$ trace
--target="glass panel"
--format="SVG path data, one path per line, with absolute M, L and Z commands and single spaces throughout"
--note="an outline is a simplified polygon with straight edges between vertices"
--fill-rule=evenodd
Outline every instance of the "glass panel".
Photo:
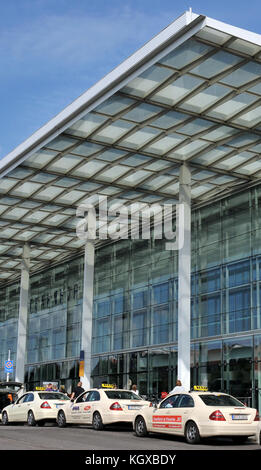
M 27 196 L 27 197 L 31 195 L 36 191 L 42 187 L 43 186 L 37 183 L 25 182 L 15 189 L 11 191 L 11 195 L 12 194 L 19 196 Z
M 257 172 L 261 171 L 261 162 L 259 161 L 255 161 L 251 163 L 249 163 L 249 164 L 239 168 L 237 171 L 240 173 L 247 174 L 245 175 L 250 175 Z
M 109 150 L 105 150 L 100 154 L 96 156 L 96 159 L 103 160 L 108 162 L 112 162 L 115 161 L 125 155 L 126 155 L 126 152 L 119 150 L 115 149 L 111 149 Z
M 148 341 L 147 340 L 147 311 L 145 310 L 143 311 L 133 312 L 132 325 L 132 347 L 137 347 L 145 345 L 147 345 Z
M 128 83 L 128 85 L 123 88 L 122 91 L 128 94 L 134 94 L 135 96 L 144 97 L 151 92 L 156 88 L 173 73 L 171 70 L 166 69 L 157 66 L 153 66 L 144 72 L 138 77 Z
M 83 156 L 88 156 L 98 152 L 98 151 L 102 150 L 102 147 L 99 145 L 94 144 L 89 142 L 85 142 L 80 145 L 76 147 L 72 150 L 72 153 L 75 154 Z
M 259 106 L 254 109 L 245 113 L 233 121 L 234 122 L 241 125 L 248 127 L 253 127 L 257 125 L 261 120 L 261 106 Z
M 189 119 L 189 116 L 178 112 L 172 111 L 170 111 L 164 115 L 159 118 L 158 118 L 151 122 L 151 126 L 155 126 L 163 129 L 167 129 L 176 125 L 177 125 L 186 120 Z
M 67 137 L 65 137 L 61 135 L 62 136 L 59 136 L 47 144 L 45 146 L 51 149 L 58 150 L 59 152 L 64 150 L 76 144 L 77 142 L 77 140 L 71 139 Z
M 58 196 L 63 190 L 64 189 L 53 186 L 49 186 L 49 187 L 38 193 L 35 196 L 36 199 L 42 199 L 46 201 L 49 201 Z
M 229 146 L 239 148 L 248 144 L 251 145 L 251 149 L 251 150 L 256 151 L 258 146 L 254 147 L 252 147 L 252 145 L 260 138 L 256 135 L 255 135 L 248 133 L 240 133 L 240 135 L 229 141 Z
M 124 115 L 124 119 L 125 119 L 137 122 L 142 122 L 145 120 L 150 118 L 156 114 L 162 112 L 162 108 L 150 105 L 151 104 L 142 103 L 130 111 L 125 114 Z
M 198 373 L 198 382 L 203 385 L 208 387 L 209 390 L 222 391 L 223 387 L 223 384 L 221 372 L 222 347 L 222 343 L 218 341 L 212 341 L 208 342 L 199 344 L 199 353 L 198 364 L 199 368 Z
M 94 135 L 94 139 L 103 142 L 110 143 L 114 142 L 122 137 L 122 136 L 135 127 L 135 124 L 130 123 L 123 120 L 117 120 L 100 131 L 95 134 Z
M 192 159 L 193 162 L 207 164 L 205 165 L 215 164 L 215 167 L 219 166 L 216 163 L 214 163 L 223 157 L 227 154 L 231 152 L 231 151 L 232 150 L 227 147 L 217 147 L 213 150 L 207 151 L 203 154 L 198 157 Z
M 170 328 L 169 319 L 169 309 L 168 304 L 167 306 L 159 307 L 155 307 L 153 310 L 153 338 L 152 340 L 153 344 L 167 343 L 169 340 L 169 334 L 171 330 Z
M 75 170 L 72 171 L 72 175 L 74 175 L 84 177 L 90 177 L 94 175 L 96 173 L 100 171 L 104 168 L 106 167 L 107 163 L 95 160 L 92 160 L 82 165 Z
M 63 173 L 71 169 L 78 164 L 83 161 L 83 159 L 79 157 L 72 155 L 69 154 L 62 157 L 54 163 L 48 166 L 48 170 L 52 171 L 52 170 L 59 173 Z
M 172 134 L 174 135 L 169 135 L 158 140 L 151 145 L 150 145 L 146 147 L 146 151 L 158 154 L 164 154 L 180 143 L 185 140 L 185 137 L 181 136 L 177 134 Z
M 218 163 L 215 163 L 215 167 L 220 168 L 226 169 L 227 170 L 232 169 L 246 162 L 250 159 L 253 158 L 253 154 L 252 154 L 249 152 L 242 152 L 237 155 L 230 157 L 227 158 Z
M 179 46 L 158 62 L 171 66 L 177 69 L 180 69 L 204 55 L 213 49 L 212 47 L 202 43 L 200 43 L 192 39 L 190 39 L 183 44 Z
M 257 54 L 260 50 L 260 46 L 257 45 L 247 41 L 240 39 L 236 39 L 236 40 L 231 43 L 233 44 L 230 44 L 229 48 L 235 50 L 239 52 L 243 52 L 245 54 L 253 55 Z
M 224 388 L 226 392 L 239 399 L 244 402 L 248 402 L 248 396 L 249 398 L 252 385 L 251 376 L 251 372 L 252 366 L 251 362 L 252 358 L 252 340 L 249 336 L 245 338 L 235 338 L 231 340 L 225 340 L 224 345 L 224 356 L 225 362 L 224 379 Z
M 124 166 L 116 165 L 115 166 L 99 174 L 99 180 L 104 181 L 109 181 L 107 182 L 113 181 L 121 176 L 125 173 L 129 171 L 129 168 Z
M 219 140 L 227 137 L 232 136 L 238 133 L 239 132 L 235 129 L 225 126 L 220 125 L 218 128 L 208 133 L 204 134 L 203 139 L 215 142 Z
M 162 89 L 157 93 L 150 98 L 154 101 L 161 102 L 165 104 L 173 105 L 182 99 L 188 94 L 190 93 L 201 84 L 203 83 L 203 80 L 198 78 L 187 75 L 183 75 L 171 84 Z
M 122 111 L 134 103 L 132 99 L 120 97 L 116 95 L 114 95 L 96 108 L 95 111 L 106 114 L 110 115 L 114 115 Z
M 208 145 L 210 145 L 203 141 L 199 140 L 196 140 L 188 144 L 183 147 L 177 149 L 169 153 L 174 157 L 176 157 L 181 159 L 184 160 L 189 157 L 196 153 L 204 148 L 208 147 Z
M 216 43 L 220 45 L 224 44 L 227 41 L 232 37 L 226 33 L 219 31 L 209 27 L 205 27 L 197 33 L 197 37 L 204 39 L 208 41 Z
M 182 103 L 180 107 L 187 110 L 197 112 L 201 112 L 205 109 L 215 104 L 219 100 L 221 99 L 231 91 L 228 88 L 219 84 L 215 84 L 208 87 L 204 90 L 199 92 L 191 98 Z
M 23 162 L 23 165 L 35 168 L 42 168 L 52 160 L 52 159 L 59 153 L 54 151 L 48 150 L 42 150 L 38 152 L 37 152 Z
M 232 86 L 239 87 L 255 79 L 260 77 L 261 73 L 261 64 L 259 64 L 254 62 L 250 62 L 242 66 L 221 80 L 224 83 Z
M 216 117 L 220 119 L 228 119 L 235 114 L 239 112 L 251 104 L 255 101 L 256 101 L 257 97 L 254 96 L 247 93 L 241 93 L 234 98 L 225 102 L 209 112 L 208 115 L 212 117 Z
M 119 181 L 121 183 L 126 185 L 135 186 L 138 184 L 147 177 L 148 177 L 152 174 L 149 172 L 144 170 L 140 170 L 135 172 L 135 171 L 131 174 L 124 178 Z
M 80 119 L 74 124 L 69 128 L 65 131 L 69 134 L 70 134 L 81 137 L 86 137 L 94 131 L 94 130 L 105 122 L 107 118 L 102 116 L 91 113 L 89 113 L 84 117 Z
M 134 133 L 125 139 L 122 140 L 121 143 L 122 146 L 126 146 L 131 148 L 136 149 L 144 145 L 151 140 L 157 136 L 160 132 L 161 131 L 148 127 L 144 127 L 144 128 Z
M 218 52 L 191 70 L 191 74 L 192 73 L 208 78 L 212 77 L 222 72 L 243 60 L 242 58 L 226 52 L 224 51 L 218 51 Z

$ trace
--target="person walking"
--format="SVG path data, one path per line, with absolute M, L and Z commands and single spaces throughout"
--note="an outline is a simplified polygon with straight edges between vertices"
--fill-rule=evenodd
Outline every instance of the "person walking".
M 79 381 L 73 392 L 71 396 L 71 400 L 74 400 L 75 399 L 85 391 L 82 386 L 82 382 L 80 381 Z

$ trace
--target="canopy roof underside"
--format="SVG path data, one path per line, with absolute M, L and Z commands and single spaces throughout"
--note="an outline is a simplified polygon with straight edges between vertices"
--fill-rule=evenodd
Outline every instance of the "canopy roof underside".
M 208 203 L 241 188 L 258 183 L 261 173 L 261 36 L 197 15 L 187 12 L 94 87 L 76 103 L 72 104 L 52 121 L 48 129 L 38 132 L 0 162 L 0 282 L 9 282 L 19 276 L 22 248 L 25 241 L 31 245 L 31 263 L 33 272 L 53 262 L 59 262 L 79 252 L 85 243 L 76 236 L 76 207 L 87 201 L 97 204 L 99 195 L 107 196 L 110 204 L 153 203 L 177 203 L 179 194 L 179 167 L 184 161 L 190 166 L 192 174 L 192 208 Z

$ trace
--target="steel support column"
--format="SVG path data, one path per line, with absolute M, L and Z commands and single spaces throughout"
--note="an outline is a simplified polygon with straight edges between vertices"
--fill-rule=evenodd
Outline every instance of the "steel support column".
M 28 306 L 29 286 L 30 276 L 29 278 L 30 264 L 30 248 L 28 244 L 24 244 L 23 251 L 21 266 L 21 272 L 20 295 L 19 307 L 18 328 L 17 350 L 16 361 L 16 381 L 24 383 L 25 362 L 26 354 L 27 325 L 28 313 Z
M 94 275 L 94 269 L 95 249 L 93 241 L 88 240 L 85 245 L 84 268 L 83 302 L 82 321 L 82 325 L 81 348 L 84 353 L 84 374 L 81 378 L 82 383 L 85 390 L 91 387 L 91 359 L 92 337 L 92 328 L 93 306 L 93 297 Z
M 183 386 L 188 390 L 190 389 L 190 335 L 191 301 L 191 286 L 190 282 L 191 270 L 191 173 L 189 167 L 184 163 L 180 168 L 179 191 L 179 203 L 184 205 L 184 242 L 179 249 L 178 276 L 178 374 L 177 378 L 181 380 Z

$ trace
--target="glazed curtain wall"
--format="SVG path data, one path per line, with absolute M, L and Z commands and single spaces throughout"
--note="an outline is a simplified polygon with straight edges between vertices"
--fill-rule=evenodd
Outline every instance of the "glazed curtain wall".
M 191 385 L 205 385 L 211 390 L 228 392 L 239 398 L 250 405 L 261 408 L 261 334 L 242 335 L 227 339 L 202 341 L 193 341 L 191 348 Z M 115 383 L 120 387 L 129 387 L 135 382 L 141 394 L 152 396 L 153 394 L 159 396 L 164 391 L 170 391 L 175 384 L 177 369 L 177 348 L 173 346 L 164 346 L 162 347 L 146 348 L 140 351 L 94 356 L 92 360 L 92 373 L 94 385 L 99 387 L 102 382 Z
M 218 336 L 258 329 L 260 328 L 260 288 L 261 274 L 260 270 L 261 252 L 261 190 L 258 188 L 226 199 L 192 213 L 192 300 L 192 339 Z M 166 251 L 164 241 L 153 240 L 127 240 L 105 247 L 97 252 L 95 270 L 94 331 L 93 352 L 94 354 L 152 345 L 173 343 L 177 341 L 178 288 L 177 271 L 178 256 L 176 251 Z
M 261 245 L 261 188 L 255 188 L 223 200 L 192 213 L 192 340 L 240 333 L 260 329 Z M 177 305 L 178 291 L 177 274 L 178 252 L 165 250 L 165 242 L 160 240 L 124 240 L 99 249 L 96 254 L 94 295 L 93 354 L 101 354 L 158 345 L 169 345 L 177 342 Z M 31 277 L 29 309 L 27 352 L 27 364 L 79 357 L 81 330 L 83 257 L 74 260 Z M 19 284 L 0 289 L 0 335 L 1 375 L 4 379 L 3 365 L 10 348 L 12 359 L 16 358 L 17 322 L 19 302 Z
M 83 259 L 82 257 L 31 277 L 30 281 L 28 327 L 27 332 L 27 364 L 40 363 L 63 359 L 79 357 L 80 349 L 82 302 Z M 4 372 L 4 362 L 8 357 L 8 349 L 11 349 L 11 359 L 16 360 L 17 326 L 17 321 L 19 309 L 19 284 L 0 290 L 0 354 L 1 358 L 0 379 L 5 380 L 6 376 Z M 44 377 L 48 375 L 45 367 L 40 376 Z M 35 377 L 39 375 L 36 370 Z M 13 374 L 10 380 L 15 378 Z M 67 370 L 65 365 L 63 370 Z

